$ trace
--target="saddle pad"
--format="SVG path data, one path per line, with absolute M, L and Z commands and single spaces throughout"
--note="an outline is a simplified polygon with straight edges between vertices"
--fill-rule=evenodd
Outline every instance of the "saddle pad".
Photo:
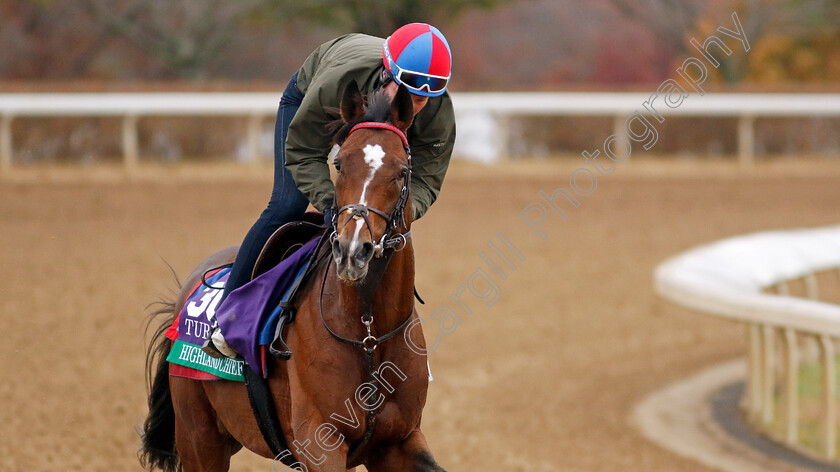
M 213 358 L 203 352 L 201 348 L 215 323 L 215 312 L 230 272 L 230 268 L 221 268 L 206 275 L 207 285 L 200 283 L 193 289 L 184 307 L 166 334 L 169 339 L 173 340 L 173 345 L 167 358 L 169 362 L 178 365 L 170 368 L 170 375 L 201 380 L 224 379 L 244 382 L 243 369 L 244 361 L 240 358 L 235 359 L 225 358 Z
M 195 380 L 220 380 L 220 378 L 212 374 L 178 364 L 170 363 L 169 375 L 173 377 L 180 377 Z
M 260 335 L 264 328 L 273 331 L 277 318 L 271 316 L 272 311 L 284 297 L 285 293 L 316 248 L 319 238 L 315 238 L 304 245 L 273 268 L 258 276 L 246 284 L 230 292 L 224 303 L 219 310 L 217 319 L 227 342 L 256 371 L 265 373 L 261 359 L 263 355 L 260 342 Z

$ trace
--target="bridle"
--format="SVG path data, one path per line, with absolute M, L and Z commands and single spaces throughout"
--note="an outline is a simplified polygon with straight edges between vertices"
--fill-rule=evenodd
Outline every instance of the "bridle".
M 371 304 L 371 298 L 383 276 L 393 253 L 400 251 L 407 246 L 410 230 L 403 233 L 397 231 L 398 225 L 408 230 L 405 218 L 405 208 L 408 201 L 411 175 L 411 156 L 408 141 L 404 133 L 398 128 L 388 123 L 374 122 L 364 122 L 354 125 L 347 134 L 348 136 L 358 129 L 371 128 L 391 130 L 400 137 L 407 155 L 408 164 L 399 198 L 390 214 L 378 209 L 362 204 L 344 205 L 333 213 L 331 234 L 328 241 L 332 244 L 338 236 L 338 216 L 349 210 L 349 215 L 342 228 L 351 221 L 359 218 L 363 219 L 373 242 L 374 238 L 369 216 L 372 212 L 386 220 L 386 228 L 378 242 L 374 243 L 374 257 L 379 260 L 375 271 L 368 273 L 362 293 L 362 310 L 361 321 L 366 330 L 366 337 L 362 340 L 349 339 L 341 336 L 331 329 L 324 318 L 323 309 L 324 290 L 329 270 L 325 270 L 320 292 L 319 301 L 320 316 L 324 326 L 331 336 L 343 343 L 362 348 L 365 354 L 369 382 L 375 381 L 376 363 L 373 354 L 379 345 L 390 339 L 395 337 L 405 329 L 411 320 L 414 312 L 414 302 L 405 320 L 396 328 L 387 334 L 377 337 L 372 335 L 373 314 Z M 348 451 L 347 464 L 353 463 L 361 454 L 372 437 L 376 422 L 377 408 L 368 409 L 365 432 L 361 440 Z
M 332 224 L 332 232 L 330 236 L 330 243 L 333 243 L 338 236 L 338 217 L 346 211 L 350 212 L 342 228 L 347 225 L 350 221 L 361 218 L 364 222 L 372 241 L 375 239 L 369 217 L 370 212 L 377 215 L 386 220 L 386 228 L 381 237 L 374 245 L 374 257 L 380 258 L 385 248 L 393 248 L 397 251 L 402 250 L 407 244 L 407 239 L 410 235 L 410 230 L 405 233 L 400 233 L 396 231 L 398 224 L 407 229 L 405 218 L 405 207 L 408 201 L 411 176 L 411 154 L 407 138 L 402 130 L 388 123 L 376 122 L 361 122 L 352 127 L 348 133 L 347 138 L 355 131 L 366 128 L 385 129 L 394 132 L 400 137 L 407 155 L 408 165 L 399 197 L 391 214 L 364 204 L 349 204 L 341 207 L 333 213 Z
M 332 221 L 333 231 L 329 238 L 331 244 L 338 236 L 337 220 L 339 215 L 345 211 L 350 211 L 349 216 L 342 227 L 357 218 L 363 219 L 373 241 L 374 237 L 369 218 L 370 212 L 386 219 L 386 228 L 381 238 L 374 246 L 374 257 L 383 258 L 376 273 L 370 273 L 365 283 L 372 289 L 366 298 L 371 298 L 383 275 L 393 252 L 399 252 L 407 246 L 410 230 L 405 233 L 396 232 L 398 223 L 406 229 L 405 209 L 409 196 L 409 187 L 411 175 L 411 157 L 407 138 L 400 129 L 388 123 L 374 122 L 362 122 L 352 127 L 346 136 L 361 128 L 373 128 L 390 130 L 400 137 L 407 155 L 408 165 L 400 195 L 391 214 L 363 204 L 354 204 L 342 206 L 334 215 Z M 365 307 L 361 320 L 366 329 L 366 337 L 360 341 L 346 338 L 339 335 L 330 328 L 323 316 L 323 307 L 319 306 L 324 327 L 333 337 L 342 342 L 362 348 L 371 359 L 374 351 L 378 345 L 397 335 L 408 325 L 414 310 L 414 304 L 405 321 L 392 331 L 378 338 L 372 335 L 373 314 L 370 305 L 370 300 L 363 300 Z M 321 285 L 321 293 L 318 304 L 322 304 L 327 271 Z

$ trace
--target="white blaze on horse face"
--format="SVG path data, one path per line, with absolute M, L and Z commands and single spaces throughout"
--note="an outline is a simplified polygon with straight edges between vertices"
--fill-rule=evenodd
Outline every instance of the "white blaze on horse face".
M 369 185 L 372 181 L 378 169 L 382 166 L 385 153 L 381 146 L 377 144 L 372 145 L 368 144 L 363 148 L 364 156 L 364 161 L 370 166 L 370 171 L 363 185 L 359 203 L 361 205 L 367 205 L 366 196 L 366 191 Z M 360 218 L 356 220 L 356 227 L 354 235 L 349 248 L 349 253 L 353 254 L 358 244 L 358 237 L 364 224 L 364 220 Z
M 364 225 L 362 219 L 356 219 L 356 227 L 353 238 L 351 241 L 349 248 L 349 254 L 353 254 L 358 244 L 358 237 L 362 228 Z
M 359 203 L 363 205 L 367 204 L 365 197 L 366 191 L 368 186 L 373 179 L 377 170 L 382 166 L 385 153 L 381 146 L 377 144 L 372 145 L 368 144 L 363 149 L 365 162 L 370 166 L 370 172 L 363 186 L 363 187 Z

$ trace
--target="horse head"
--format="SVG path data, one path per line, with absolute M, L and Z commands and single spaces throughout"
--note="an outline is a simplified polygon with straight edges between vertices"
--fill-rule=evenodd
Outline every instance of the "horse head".
M 332 252 L 340 279 L 350 282 L 360 282 L 367 274 L 370 261 L 381 254 L 385 248 L 404 246 L 406 242 L 404 232 L 409 231 L 411 210 L 409 195 L 411 164 L 405 132 L 413 120 L 414 110 L 410 93 L 402 86 L 392 99 L 383 89 L 370 94 L 366 105 L 356 83 L 352 81 L 343 94 L 340 109 L 342 125 L 335 137 L 340 147 L 334 161 L 337 171 L 335 200 L 337 211 L 333 221 Z

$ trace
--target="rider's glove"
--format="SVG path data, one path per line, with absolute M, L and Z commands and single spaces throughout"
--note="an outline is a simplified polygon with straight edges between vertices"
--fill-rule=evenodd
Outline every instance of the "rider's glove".
M 331 205 L 327 208 L 326 208 L 323 214 L 324 218 L 324 226 L 327 228 L 331 228 L 333 225 L 333 221 L 335 217 L 335 209 L 334 205 Z

